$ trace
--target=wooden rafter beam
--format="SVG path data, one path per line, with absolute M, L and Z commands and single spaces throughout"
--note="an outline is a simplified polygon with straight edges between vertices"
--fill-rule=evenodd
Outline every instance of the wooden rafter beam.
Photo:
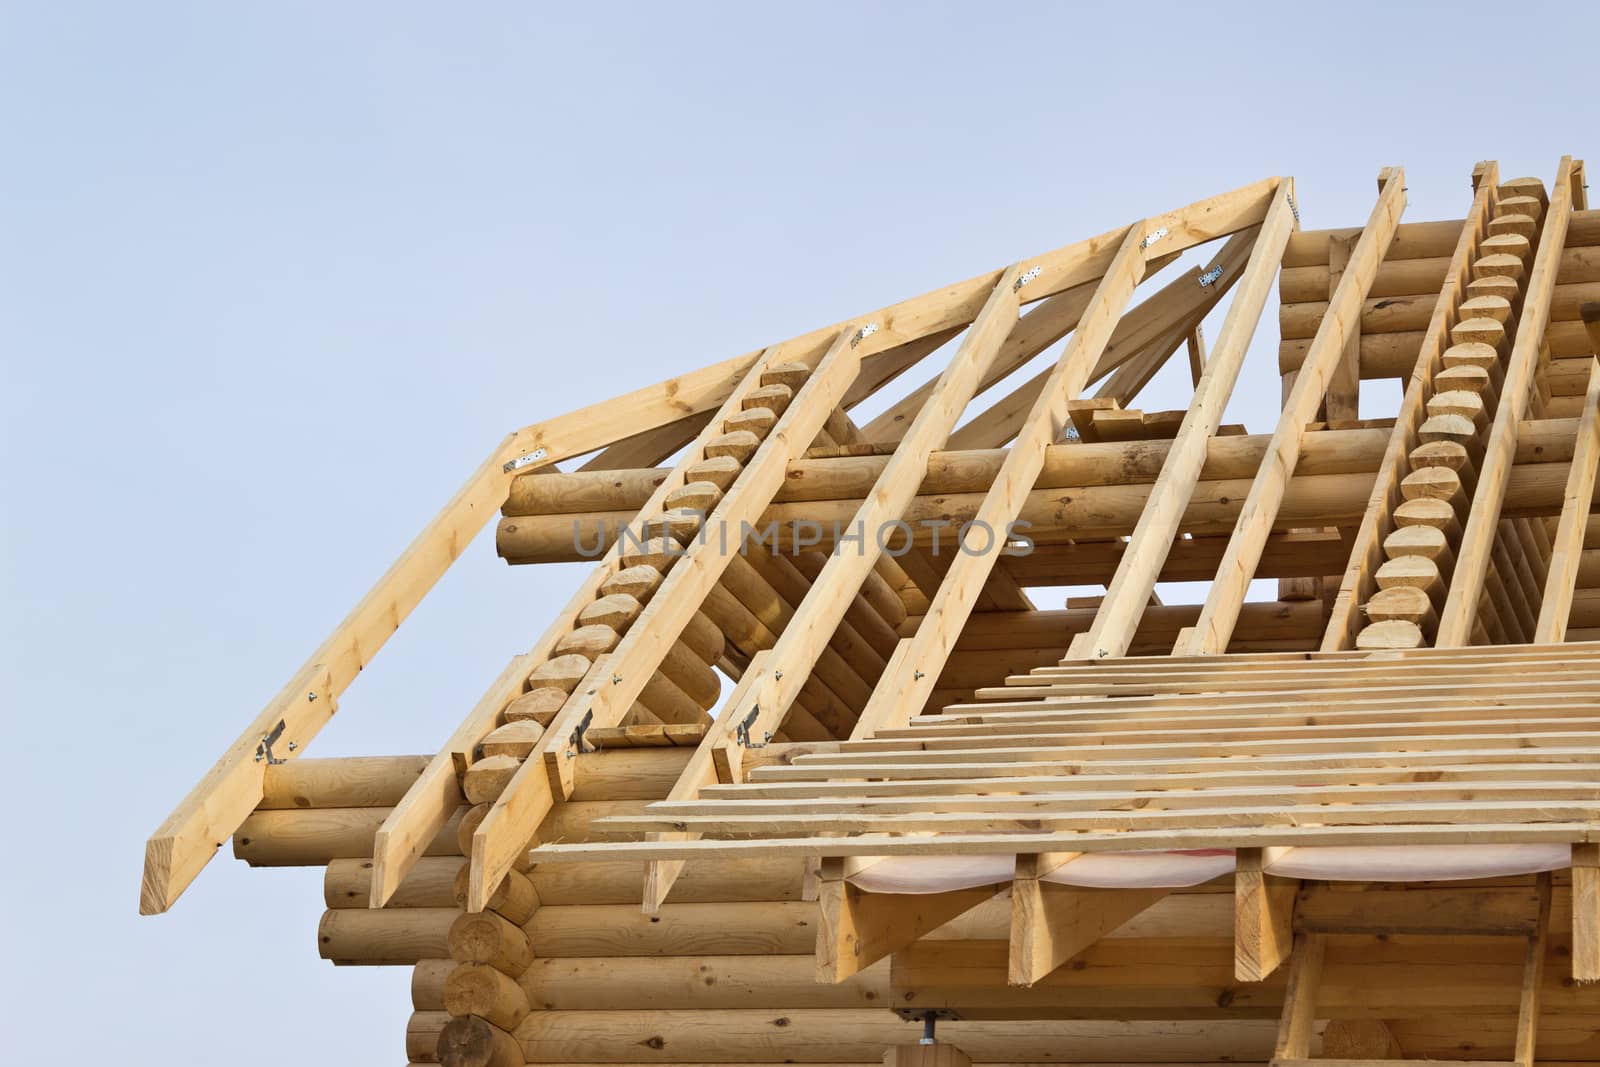
M 141 914 L 165 912 L 259 802 L 267 759 L 294 758 L 333 716 L 340 696 L 505 501 L 515 472 L 534 470 L 605 446 L 640 428 L 668 424 L 726 394 L 754 357 L 732 359 L 518 431 L 505 438 L 160 826 L 147 842 L 140 898 Z
M 715 534 L 695 541 L 669 571 L 647 605 L 610 654 L 607 670 L 612 684 L 579 689 L 554 721 L 539 748 L 513 777 L 473 835 L 468 910 L 481 911 L 526 846 L 529 833 L 552 801 L 550 787 L 571 771 L 565 755 L 568 734 L 581 723 L 602 728 L 619 725 L 739 550 L 736 535 L 732 550 Z M 874 333 L 852 323 L 843 328 L 705 520 L 703 529 L 743 531 L 772 501 L 792 460 L 803 452 L 838 405 L 861 368 L 860 344 Z M 786 362 L 789 353 L 781 346 L 765 353 L 690 450 L 685 461 L 658 488 L 640 514 L 658 515 L 668 496 L 686 484 L 689 466 L 704 457 L 712 439 L 721 434 L 727 419 L 739 414 L 742 395 L 760 387 L 764 368 Z M 591 600 L 601 581 L 621 567 L 623 543 L 616 544 L 572 603 L 580 609 Z M 569 607 L 550 629 L 567 629 L 577 614 Z
M 1498 164 L 1486 160 L 1473 169 L 1474 198 L 1460 232 L 1387 445 L 1330 614 L 1321 649 L 1325 653 L 1353 647 L 1362 620 L 1360 610 L 1375 588 L 1375 576 L 1384 559 L 1383 541 L 1394 528 L 1394 510 L 1401 502 L 1401 482 L 1409 470 L 1409 455 L 1418 443 L 1418 429 L 1427 418 L 1426 401 L 1431 394 L 1434 376 L 1443 369 L 1441 357 L 1449 342 L 1449 331 L 1461 317 L 1459 311 L 1479 243 L 1487 234 L 1498 178 Z
M 1440 612 L 1435 647 L 1452 647 L 1469 644 L 1491 562 L 1503 507 L 1506 486 L 1515 455 L 1517 430 L 1527 408 L 1537 366 L 1546 345 L 1546 333 L 1557 272 L 1572 213 L 1572 174 L 1576 166 L 1570 156 L 1562 158 L 1541 230 L 1540 239 L 1518 319 L 1516 337 L 1502 380 L 1499 403 L 1479 467 L 1470 514 L 1462 535 L 1445 603 Z
M 1206 443 L 1216 432 L 1241 368 L 1287 243 L 1297 225 L 1292 206 L 1292 178 L 1281 184 L 1257 238 L 1240 283 L 1191 403 L 1131 537 L 1139 551 L 1124 553 L 1090 630 L 1073 639 L 1067 658 L 1094 659 L 1125 655 L 1153 591 L 1163 563 L 1201 473 L 1207 451 Z
M 1537 643 L 1559 643 L 1564 641 L 1576 588 L 1586 526 L 1593 505 L 1597 471 L 1600 466 L 1600 360 L 1591 360 L 1591 370 L 1558 525 L 1553 537 L 1546 579 L 1533 641 Z
M 1357 329 L 1361 306 L 1397 228 L 1405 203 L 1403 171 L 1393 168 L 1380 195 L 1285 404 L 1268 452 L 1247 496 L 1223 560 L 1194 630 L 1174 648 L 1175 655 L 1216 654 L 1224 652 L 1298 459 L 1307 424 L 1313 420 L 1325 394 L 1327 381 L 1341 355 L 1350 332 Z
M 1102 354 L 1157 244 L 1169 253 L 1175 247 L 1163 243 L 1182 228 L 1194 244 L 1206 234 L 1215 237 L 1258 225 L 1269 206 L 1252 196 L 1206 217 L 1191 209 L 1143 221 L 1129 228 L 1111 265 L 1105 272 L 1088 309 L 1071 337 L 973 519 L 974 527 L 996 532 L 1008 529 L 1043 467 L 1046 450 L 1060 437 L 1067 420 L 1067 405 L 1081 393 Z M 901 724 L 924 705 L 1000 553 L 998 535 L 983 552 L 965 551 L 955 558 L 904 655 L 900 674 L 880 680 L 852 735 L 861 738 L 884 726 Z

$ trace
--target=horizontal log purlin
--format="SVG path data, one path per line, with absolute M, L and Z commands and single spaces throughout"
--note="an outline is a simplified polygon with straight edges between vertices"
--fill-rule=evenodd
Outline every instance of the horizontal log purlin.
M 595 473 L 557 473 L 517 479 L 504 511 L 506 517 L 619 511 L 638 507 L 668 472 L 657 468 Z M 1090 487 L 1154 482 L 1166 458 L 1170 440 L 1050 445 L 1036 488 Z M 887 455 L 798 459 L 790 464 L 784 486 L 775 499 L 780 503 L 860 498 L 888 461 Z M 1380 427 L 1310 430 L 1298 471 L 1309 475 L 1375 470 L 1391 432 Z M 1006 449 L 935 451 L 918 495 L 983 491 L 1004 460 Z M 1264 433 L 1211 438 L 1201 476 L 1206 479 L 1247 478 L 1254 474 L 1270 436 Z M 1576 418 L 1526 420 L 1519 433 L 1518 463 L 1570 460 Z M 1552 391 L 1560 395 L 1581 395 L 1588 367 L 1575 359 L 1571 368 L 1559 361 L 1552 366 Z
M 1034 489 L 1026 495 L 1016 521 L 1030 525 L 1016 528 L 1037 544 L 1130 535 L 1149 495 L 1149 483 L 1080 488 Z M 497 549 L 502 557 L 515 564 L 577 561 L 599 539 L 607 545 L 626 512 L 579 516 L 527 516 L 502 520 L 497 532 Z M 1361 520 L 1374 475 L 1363 472 L 1337 475 L 1298 476 L 1291 479 L 1273 528 L 1279 533 L 1312 525 L 1352 526 Z M 744 533 L 766 532 L 774 523 L 780 549 L 786 552 L 812 547 L 825 552 L 834 548 L 836 531 L 841 539 L 852 534 L 853 501 L 834 500 L 776 504 L 768 508 L 750 531 L 727 530 L 730 551 Z M 976 516 L 982 493 L 917 496 L 900 518 L 907 528 L 887 526 L 881 531 L 866 531 L 869 537 L 881 536 L 898 553 L 909 528 L 913 544 L 931 547 L 937 535 L 943 551 L 953 551 L 956 529 Z M 1238 515 L 1250 487 L 1249 479 L 1201 480 L 1186 508 L 1180 529 L 1193 536 L 1227 534 Z M 1506 509 L 1507 516 L 1550 516 L 1559 512 L 1568 463 L 1519 464 L 1512 475 Z M 996 545 L 1004 531 L 995 531 Z

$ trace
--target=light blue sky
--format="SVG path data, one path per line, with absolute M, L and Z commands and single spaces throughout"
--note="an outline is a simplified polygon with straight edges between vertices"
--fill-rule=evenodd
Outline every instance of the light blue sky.
M 8 1059 L 267 1065 L 401 1062 L 409 969 L 336 970 L 316 957 L 320 871 L 250 871 L 224 854 L 167 917 L 135 915 L 143 838 L 505 431 L 1273 173 L 1295 174 L 1307 227 L 1357 224 L 1369 211 L 1381 165 L 1406 166 L 1413 219 L 1460 216 L 1474 160 L 1495 155 L 1507 175 L 1552 176 L 1559 154 L 1594 151 L 1594 62 L 1574 4 L 1054 5 L 45 4 L 0 3 L 0 331 L 4 381 L 4 706 L 8 858 L 2 880 Z M 573 567 L 508 571 L 484 537 L 351 691 L 312 755 L 433 751 L 511 653 L 526 649 L 577 580 Z M 1277 398 L 1271 309 L 1234 409 L 1260 430 Z

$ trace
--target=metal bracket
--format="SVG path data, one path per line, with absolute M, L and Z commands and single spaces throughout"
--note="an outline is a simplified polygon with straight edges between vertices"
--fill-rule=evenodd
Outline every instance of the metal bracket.
M 771 738 L 771 732 L 764 732 L 764 737 L 762 743 L 753 743 L 751 739 L 751 729 L 759 715 L 759 705 L 755 705 L 747 715 L 734 727 L 735 739 L 738 744 L 747 749 L 764 748 Z
M 1166 227 L 1160 227 L 1148 234 L 1142 241 L 1140 245 L 1141 249 L 1147 249 L 1159 241 L 1168 236 L 1169 232 Z
M 1013 287 L 1013 292 L 1016 292 L 1039 277 L 1042 272 L 1042 268 L 1038 266 L 1034 266 L 1019 276 L 1015 281 Z
M 265 762 L 269 765 L 280 765 L 286 760 L 273 756 L 272 747 L 281 737 L 286 729 L 286 723 L 281 719 L 269 734 L 264 735 L 259 743 L 254 756 L 255 762 Z M 288 747 L 292 751 L 297 747 L 292 741 Z
M 1295 199 L 1292 193 L 1286 193 L 1287 202 L 1297 226 L 1300 224 L 1301 218 Z
M 593 747 L 588 745 L 585 739 L 585 734 L 593 719 L 593 712 L 591 708 L 585 715 L 579 723 L 575 725 L 569 737 L 568 758 L 574 758 L 578 754 L 583 754 L 595 751 Z
M 509 473 L 534 464 L 546 458 L 548 454 L 547 448 L 541 447 L 529 453 L 506 462 L 503 466 L 503 471 Z
M 855 348 L 859 344 L 868 337 L 876 333 L 880 327 L 875 323 L 870 323 L 861 327 L 850 341 L 851 348 Z
M 938 1020 L 953 1021 L 961 1018 L 960 1013 L 953 1009 L 946 1008 L 932 1009 L 916 1007 L 899 1007 L 892 1009 L 906 1021 L 921 1021 L 924 1025 L 924 1037 L 931 1036 L 931 1026 L 933 1021 Z
M 1220 278 L 1223 273 L 1223 267 L 1219 264 L 1201 275 L 1198 280 L 1199 286 L 1203 288 L 1207 288 L 1216 282 Z

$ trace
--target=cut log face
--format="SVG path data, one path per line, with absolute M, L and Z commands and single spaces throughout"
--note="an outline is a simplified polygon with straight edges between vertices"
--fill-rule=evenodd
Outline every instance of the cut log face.
M 517 432 L 498 449 L 149 840 L 140 908 L 164 911 L 229 836 L 247 865 L 325 867 L 318 954 L 338 964 L 413 966 L 405 1046 L 410 1063 L 512 1067 L 528 1064 L 1222 1064 L 1600 1064 L 1600 753 L 1600 522 L 1593 501 L 1600 441 L 1600 213 L 1587 206 L 1584 164 L 1565 156 L 1549 184 L 1478 164 L 1456 219 L 1408 222 L 1405 172 L 1386 167 L 1363 225 L 1304 231 L 1293 179 L 1271 178 L 1102 233 Z M 509 563 L 578 562 L 572 596 L 423 756 L 302 759 L 351 682 L 498 508 L 495 547 Z M 1224 424 L 1275 291 L 1280 404 Z M 1175 357 L 1187 404 L 1153 400 L 1147 388 Z M 1399 408 L 1369 411 L 1363 381 L 1401 381 Z M 1204 603 L 1172 603 L 1161 582 L 1202 583 Z M 720 545 L 712 518 L 761 540 Z

